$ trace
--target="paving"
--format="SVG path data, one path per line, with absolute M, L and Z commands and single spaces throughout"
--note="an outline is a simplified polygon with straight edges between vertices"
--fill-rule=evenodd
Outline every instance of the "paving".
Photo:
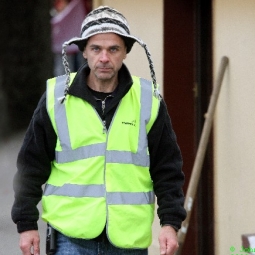
M 11 208 L 13 203 L 14 197 L 13 189 L 12 184 L 13 177 L 16 171 L 16 160 L 18 152 L 21 146 L 24 134 L 23 132 L 22 132 L 11 137 L 3 139 L 0 143 L 0 171 L 1 175 L 0 182 L 0 201 L 1 205 L 0 216 L 0 255 L 10 254 L 11 255 L 20 255 L 21 253 L 18 243 L 19 241 L 19 234 L 17 233 L 16 226 L 11 219 Z M 46 228 L 45 223 L 41 220 L 39 220 L 39 229 L 41 240 L 41 255 L 45 254 L 45 240 Z M 149 250 L 149 254 L 152 255 L 159 254 L 158 249 L 157 237 L 158 231 L 158 222 L 155 222 L 153 229 L 155 232 L 155 236 L 152 245 Z M 40 203 L 38 206 L 39 210 L 41 209 Z
M 14 195 L 13 191 L 12 184 L 13 177 L 16 171 L 16 161 L 17 155 L 23 140 L 24 133 L 20 133 L 11 137 L 3 139 L 0 144 L 0 171 L 1 175 L 0 182 L 0 199 L 1 203 L 0 218 L 0 255 L 8 254 L 13 255 L 20 255 L 21 253 L 18 243 L 19 243 L 19 234 L 17 233 L 16 226 L 11 219 L 11 209 L 14 199 Z M 39 225 L 41 240 L 41 254 L 45 254 L 45 236 L 46 230 L 44 222 L 40 220 Z M 39 206 L 40 209 L 40 203 Z

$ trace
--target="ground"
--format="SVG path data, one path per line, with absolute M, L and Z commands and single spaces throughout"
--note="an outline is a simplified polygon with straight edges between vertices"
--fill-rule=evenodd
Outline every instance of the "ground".
M 0 254 L 7 254 L 16 255 L 21 254 L 18 244 L 19 240 L 19 234 L 17 233 L 16 226 L 11 219 L 11 209 L 14 199 L 14 195 L 13 191 L 12 184 L 13 177 L 16 171 L 16 158 L 22 142 L 24 133 L 22 132 L 18 134 L 8 138 L 3 139 L 0 143 L 0 157 L 1 167 L 0 190 L 0 199 L 1 203 L 0 220 Z M 40 234 L 41 238 L 41 254 L 45 254 L 45 241 L 46 233 L 45 222 L 39 221 Z

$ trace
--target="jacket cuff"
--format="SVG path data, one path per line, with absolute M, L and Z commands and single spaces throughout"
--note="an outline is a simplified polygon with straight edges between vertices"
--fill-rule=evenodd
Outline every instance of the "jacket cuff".
M 18 221 L 20 222 L 17 222 L 17 229 L 18 233 L 20 233 L 31 230 L 38 230 L 38 227 L 37 222 L 22 221 Z
M 164 215 L 161 215 L 160 221 L 160 225 L 163 226 L 167 226 L 165 225 L 172 226 L 177 232 L 180 229 L 182 222 L 179 221 L 181 220 L 171 217 L 171 216 L 167 214 L 162 214 Z
M 162 224 L 161 227 L 168 226 L 172 227 L 176 232 L 177 234 L 179 230 L 177 227 L 170 224 Z

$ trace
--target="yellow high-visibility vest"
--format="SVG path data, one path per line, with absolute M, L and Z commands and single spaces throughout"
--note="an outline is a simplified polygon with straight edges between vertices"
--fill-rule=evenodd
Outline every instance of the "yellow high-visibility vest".
M 106 131 L 104 124 L 94 108 L 86 101 L 75 96 L 67 95 L 66 101 L 62 105 L 58 99 L 63 94 L 65 79 L 65 75 L 48 80 L 47 91 L 47 108 L 50 119 L 57 135 L 56 156 L 52 164 L 52 171 L 46 185 L 42 200 L 43 210 L 42 218 L 63 234 L 70 237 L 89 239 L 97 237 L 106 225 L 107 235 L 111 243 L 118 247 L 125 248 L 147 248 L 151 244 L 152 238 L 151 226 L 153 222 L 155 197 L 149 169 L 150 165 L 147 135 L 157 116 L 159 108 L 159 99 L 153 96 L 153 85 L 149 81 L 133 76 L 133 84 L 128 92 L 121 100 L 114 115 L 109 129 Z M 71 79 L 76 75 L 72 74 Z

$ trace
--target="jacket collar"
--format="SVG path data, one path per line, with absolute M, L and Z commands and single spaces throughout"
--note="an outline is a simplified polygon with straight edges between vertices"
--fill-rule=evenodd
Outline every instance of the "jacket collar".
M 95 99 L 94 98 L 87 85 L 87 77 L 90 72 L 90 68 L 88 66 L 86 62 L 77 72 L 77 73 L 73 81 L 70 86 L 68 94 L 81 98 L 87 101 L 93 105 L 96 106 L 97 104 Z M 115 91 L 117 90 L 119 92 L 114 96 L 114 101 L 119 102 L 119 101 L 129 90 L 133 83 L 132 77 L 131 76 L 127 68 L 124 63 L 118 73 L 118 80 L 119 82 L 117 87 Z

